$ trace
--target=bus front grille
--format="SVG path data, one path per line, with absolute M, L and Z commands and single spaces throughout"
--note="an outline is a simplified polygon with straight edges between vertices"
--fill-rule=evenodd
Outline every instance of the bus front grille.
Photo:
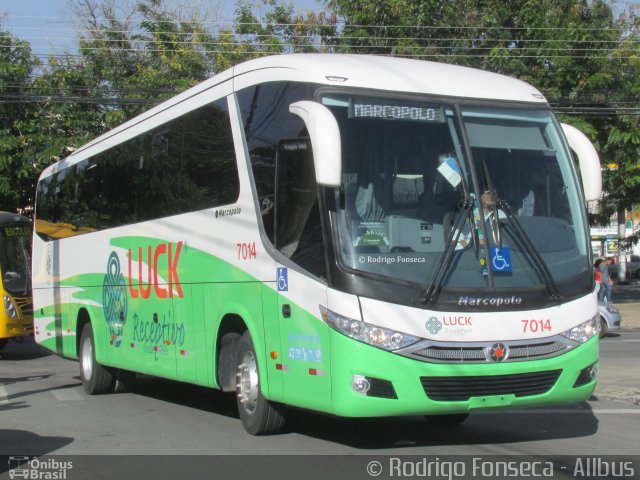
M 501 395 L 514 395 L 518 397 L 523 397 L 543 394 L 550 390 L 556 382 L 563 370 L 559 369 L 549 371 L 506 375 L 478 376 L 421 377 L 420 381 L 428 398 L 435 401 L 466 401 L 473 397 Z
M 21 315 L 25 317 L 29 317 L 33 316 L 33 305 L 31 297 L 25 298 L 18 298 L 14 297 L 14 301 Z
M 496 345 L 500 345 L 504 350 L 504 357 L 498 361 L 505 362 L 518 362 L 551 358 L 561 355 L 570 351 L 580 344 L 561 335 L 535 339 L 495 341 L 441 341 L 426 339 L 403 349 L 397 350 L 395 353 L 425 362 L 434 363 L 483 363 L 497 361 L 491 355 L 491 349 Z
M 486 346 L 444 346 L 432 345 L 415 352 L 415 355 L 422 357 L 429 360 L 443 362 L 486 362 Z M 551 342 L 510 345 L 509 350 L 509 358 L 511 361 L 522 360 L 527 360 L 551 357 L 561 353 L 568 348 L 568 345 L 562 342 L 550 341 Z

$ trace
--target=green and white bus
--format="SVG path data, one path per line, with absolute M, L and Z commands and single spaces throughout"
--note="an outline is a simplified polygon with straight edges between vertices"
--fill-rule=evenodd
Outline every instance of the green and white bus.
M 295 54 L 256 59 L 236 66 L 155 107 L 84 146 L 43 171 L 38 184 L 32 270 L 36 340 L 61 356 L 79 360 L 82 382 L 89 395 L 110 392 L 130 383 L 136 371 L 236 393 L 240 417 L 249 434 L 278 433 L 291 406 L 347 417 L 421 415 L 438 422 L 460 423 L 472 411 L 486 408 L 537 406 L 585 401 L 595 389 L 598 361 L 598 318 L 585 201 L 601 196 L 599 156 L 583 134 L 556 121 L 543 95 L 526 83 L 489 72 L 416 60 L 359 55 Z M 493 198 L 491 205 L 480 201 L 485 193 Z

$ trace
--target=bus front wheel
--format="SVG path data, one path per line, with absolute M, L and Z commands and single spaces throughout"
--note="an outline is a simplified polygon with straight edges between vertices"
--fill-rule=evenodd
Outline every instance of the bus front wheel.
M 8 343 L 8 339 L 4 338 L 6 339 L 0 339 L 0 350 L 2 350 Z
M 85 391 L 88 395 L 103 394 L 112 391 L 114 383 L 114 377 L 110 370 L 98 363 L 95 356 L 95 343 L 91 324 L 86 324 L 81 333 L 79 357 L 80 363 L 80 371 L 82 384 Z
M 250 435 L 266 435 L 279 433 L 284 428 L 285 420 L 281 407 L 276 405 L 264 398 L 260 390 L 260 381 L 258 365 L 254 346 L 250 334 L 246 331 L 239 342 L 236 372 L 236 392 L 237 404 L 240 418 L 245 429 Z

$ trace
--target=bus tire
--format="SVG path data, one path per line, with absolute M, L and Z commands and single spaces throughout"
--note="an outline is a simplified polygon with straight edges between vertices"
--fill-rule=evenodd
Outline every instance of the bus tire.
M 236 398 L 240 418 L 245 429 L 250 435 L 267 435 L 281 432 L 285 424 L 285 418 L 282 411 L 283 407 L 276 405 L 264 398 L 260 390 L 259 372 L 257 359 L 254 346 L 249 332 L 245 331 L 239 343 L 236 360 Z
M 459 424 L 463 422 L 468 418 L 469 414 L 467 413 L 462 413 L 458 414 L 431 415 L 426 415 L 425 418 L 429 424 L 436 426 L 451 426 Z
M 114 384 L 114 377 L 112 373 L 108 368 L 101 365 L 96 361 L 95 352 L 95 342 L 91 324 L 87 323 L 82 330 L 79 347 L 80 374 L 83 387 L 87 394 L 92 395 L 108 393 L 112 391 Z
M 114 369 L 114 378 L 113 393 L 128 393 L 133 391 L 135 386 L 136 380 L 136 373 L 127 370 L 119 369 Z
M 0 350 L 1 350 L 6 347 L 6 346 L 8 343 L 8 339 L 4 338 L 5 339 L 0 339 Z

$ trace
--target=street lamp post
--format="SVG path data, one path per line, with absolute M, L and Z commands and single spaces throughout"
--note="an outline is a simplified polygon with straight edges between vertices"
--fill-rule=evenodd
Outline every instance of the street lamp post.
M 618 281 L 622 283 L 626 281 L 626 256 L 622 249 L 623 243 L 625 236 L 626 224 L 625 211 L 622 209 L 618 211 L 618 231 L 619 235 L 618 252 Z

